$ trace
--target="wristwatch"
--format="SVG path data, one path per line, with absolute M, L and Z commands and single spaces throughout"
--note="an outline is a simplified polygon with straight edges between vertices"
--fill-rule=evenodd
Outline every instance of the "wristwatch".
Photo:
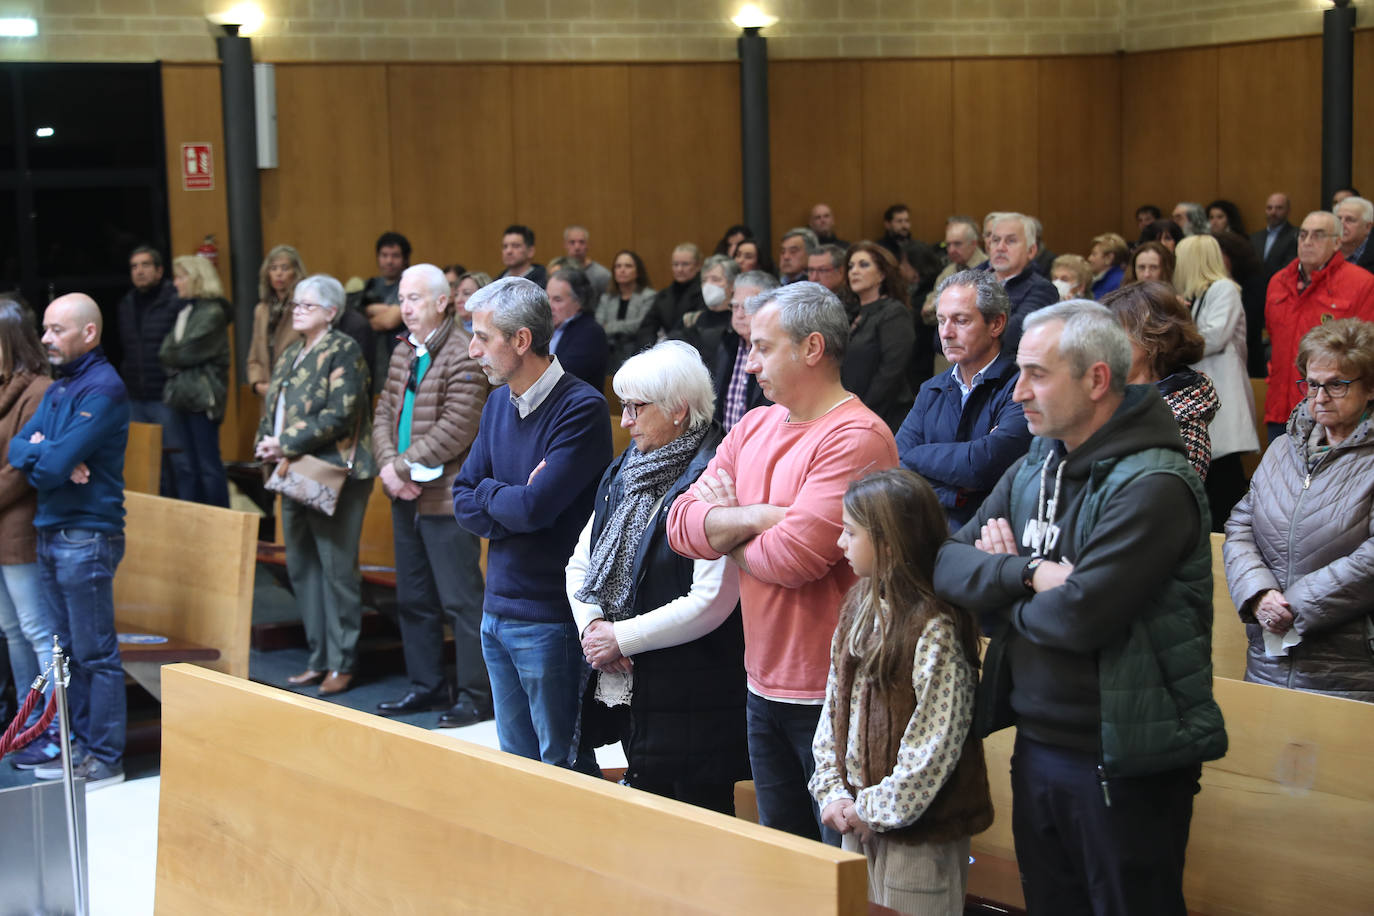
M 1044 561 L 1044 557 L 1034 557 L 1028 561 L 1023 569 L 1022 578 L 1022 583 L 1028 592 L 1034 593 L 1033 580 L 1034 574 L 1036 570 Z

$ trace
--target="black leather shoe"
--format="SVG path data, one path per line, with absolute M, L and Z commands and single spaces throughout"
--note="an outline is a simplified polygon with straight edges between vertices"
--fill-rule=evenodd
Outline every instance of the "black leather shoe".
M 393 715 L 442 710 L 448 706 L 449 698 L 445 688 L 432 691 L 412 690 L 399 700 L 379 702 L 377 709 L 381 714 Z
M 462 698 L 454 706 L 440 716 L 438 722 L 438 728 L 453 728 L 470 726 L 493 718 L 494 714 L 490 709 L 480 710 L 473 705 L 468 699 Z

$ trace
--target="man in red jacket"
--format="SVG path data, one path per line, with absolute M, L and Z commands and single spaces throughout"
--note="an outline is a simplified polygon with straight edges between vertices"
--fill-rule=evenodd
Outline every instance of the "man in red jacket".
M 1341 229 L 1338 219 L 1329 211 L 1314 211 L 1305 217 L 1298 234 L 1298 257 L 1271 278 L 1266 298 L 1265 315 L 1272 346 L 1265 409 L 1265 419 L 1271 441 L 1283 432 L 1291 412 L 1301 399 L 1296 383 L 1299 379 L 1296 363 L 1299 342 L 1306 332 L 1321 323 L 1351 317 L 1374 322 L 1374 275 L 1347 262 L 1340 253 Z

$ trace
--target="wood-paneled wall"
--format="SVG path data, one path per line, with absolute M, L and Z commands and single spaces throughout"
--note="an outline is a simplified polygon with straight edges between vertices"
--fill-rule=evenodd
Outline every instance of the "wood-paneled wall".
M 951 212 L 978 217 L 992 209 L 1021 209 L 1039 216 L 1055 252 L 1086 252 L 1091 236 L 1111 229 L 1133 237 L 1136 205 L 1229 197 L 1239 205 L 1252 231 L 1261 224 L 1263 200 L 1274 189 L 1291 194 L 1295 218 L 1320 203 L 1320 40 L 1295 39 L 1128 55 L 959 59 L 776 61 L 770 65 L 773 230 L 803 223 L 816 200 L 834 207 L 839 235 L 852 239 L 881 235 L 881 211 L 897 199 L 911 206 L 915 237 L 938 241 Z M 579 221 L 591 230 L 593 255 L 606 264 L 620 247 L 640 251 L 657 286 L 667 283 L 671 248 L 688 239 L 709 250 L 725 226 L 740 219 L 738 70 L 734 63 L 592 64 L 282 64 L 277 69 L 280 167 L 262 172 L 264 244 L 295 243 L 311 270 L 364 278 L 374 272 L 373 241 L 392 227 L 410 236 L 417 259 L 499 272 L 499 235 L 508 222 L 534 227 L 541 263 L 561 253 L 561 227 Z M 213 67 L 165 66 L 170 149 L 190 132 L 218 138 L 218 82 Z M 1374 30 L 1357 33 L 1355 181 L 1374 187 Z M 192 200 L 173 187 L 173 237 L 192 248 L 206 225 L 223 225 L 222 194 Z

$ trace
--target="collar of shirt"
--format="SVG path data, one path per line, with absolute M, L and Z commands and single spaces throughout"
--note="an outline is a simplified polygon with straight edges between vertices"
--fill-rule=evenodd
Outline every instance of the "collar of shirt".
M 429 341 L 437 331 L 439 327 L 436 327 L 426 336 L 423 342 L 417 340 L 412 332 L 407 334 L 407 340 L 415 348 L 415 355 L 417 358 L 422 357 L 428 352 L 427 345 Z
M 517 397 L 512 391 L 510 395 L 511 403 L 515 406 L 521 418 L 526 418 L 541 406 L 559 380 L 565 373 L 556 356 L 552 356 L 549 367 L 523 394 Z
M 1370 235 L 1367 235 L 1365 239 L 1358 248 L 1351 253 L 1346 259 L 1349 263 L 1356 263 L 1363 255 L 1369 243 Z
M 951 375 L 959 389 L 961 393 L 961 403 L 966 401 L 973 390 L 981 383 L 984 374 L 1001 353 L 995 355 L 973 375 L 971 384 L 966 386 L 962 379 L 958 364 L 951 368 Z

